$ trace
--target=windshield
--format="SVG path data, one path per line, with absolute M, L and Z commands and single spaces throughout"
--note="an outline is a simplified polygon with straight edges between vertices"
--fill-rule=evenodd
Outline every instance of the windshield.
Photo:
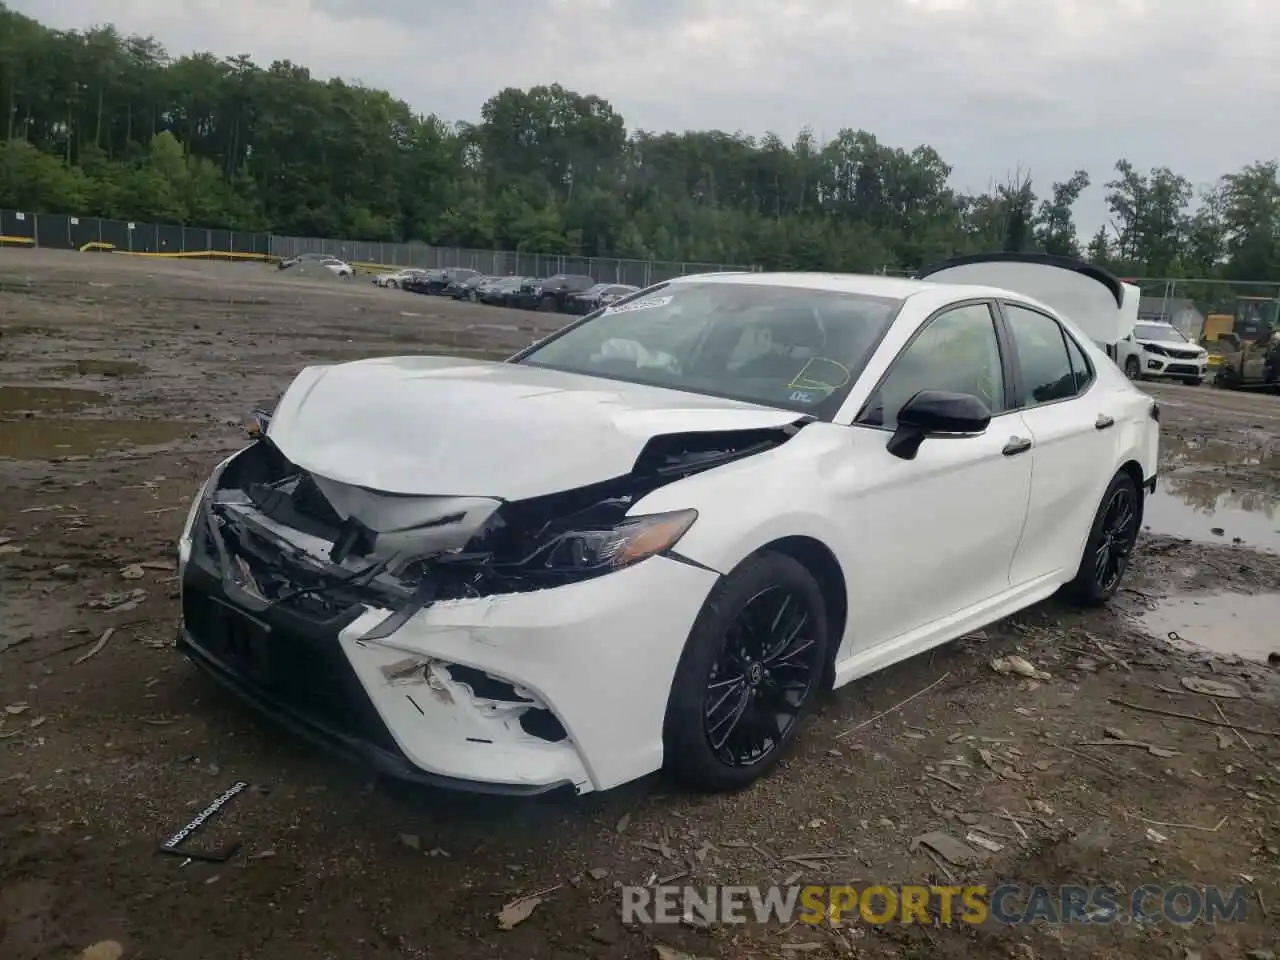
M 1186 342 L 1186 337 L 1179 331 L 1170 325 L 1160 324 L 1140 323 L 1134 327 L 1134 338 L 1140 340 Z
M 838 292 L 744 283 L 687 282 L 655 287 L 568 328 L 514 358 L 515 362 L 722 397 L 800 411 L 828 420 L 834 415 L 901 305 L 901 300 Z

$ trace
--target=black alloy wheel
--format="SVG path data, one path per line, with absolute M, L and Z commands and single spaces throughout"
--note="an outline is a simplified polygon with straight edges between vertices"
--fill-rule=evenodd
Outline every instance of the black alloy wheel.
M 1141 491 L 1131 476 L 1123 469 L 1113 477 L 1098 507 L 1078 570 L 1074 578 L 1067 586 L 1067 593 L 1077 602 L 1087 606 L 1098 606 L 1105 603 L 1117 590 L 1127 570 L 1140 530 L 1142 506 Z
M 725 635 L 724 648 L 714 664 L 706 688 L 704 715 L 706 737 L 713 753 L 727 766 L 746 767 L 758 764 L 784 741 L 820 676 L 822 665 L 811 660 L 817 647 L 805 601 L 793 590 L 771 585 L 753 597 L 739 613 Z
M 1102 535 L 1094 555 L 1094 582 L 1099 593 L 1109 593 L 1114 591 L 1127 567 L 1129 557 L 1137 537 L 1137 506 L 1132 484 L 1120 486 L 1113 491 L 1104 509 Z
M 713 587 L 692 628 L 673 680 L 663 732 L 664 764 L 673 774 L 699 790 L 721 791 L 745 788 L 773 768 L 789 748 L 828 677 L 828 623 L 822 591 L 811 572 L 793 556 L 763 551 L 748 558 Z

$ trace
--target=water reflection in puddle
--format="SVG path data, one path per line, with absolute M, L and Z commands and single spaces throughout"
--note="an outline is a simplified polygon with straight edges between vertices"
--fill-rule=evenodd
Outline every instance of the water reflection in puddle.
M 1266 661 L 1271 654 L 1280 652 L 1280 594 L 1247 595 L 1231 593 L 1219 593 L 1191 596 L 1173 597 L 1160 601 L 1156 608 L 1141 615 L 1142 626 L 1155 635 L 1167 638 L 1170 633 L 1176 633 L 1186 646 L 1208 649 L 1221 654 L 1233 654 L 1250 659 Z
M 1261 467 L 1265 469 L 1280 470 L 1280 450 L 1269 442 L 1242 445 L 1213 440 L 1190 440 L 1177 438 L 1161 439 L 1161 452 L 1177 465 L 1219 466 L 1230 467 Z
M 78 420 L 33 418 L 16 421 L 0 421 L 0 457 L 22 460 L 45 460 L 68 456 L 97 454 L 125 446 L 143 446 L 169 443 L 195 432 L 199 425 L 184 422 L 151 420 Z
M 1169 477 L 1158 484 L 1156 493 L 1147 499 L 1144 510 L 1144 527 L 1155 533 L 1207 543 L 1230 543 L 1237 539 L 1251 548 L 1280 553 L 1280 495 L 1268 491 L 1224 489 L 1222 481 L 1187 477 Z

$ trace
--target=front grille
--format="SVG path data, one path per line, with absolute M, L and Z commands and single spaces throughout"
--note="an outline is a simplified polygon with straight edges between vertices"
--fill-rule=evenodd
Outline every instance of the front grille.
M 269 624 L 188 585 L 183 590 L 183 622 L 194 643 L 223 664 L 242 683 L 286 709 L 346 735 L 373 742 L 387 750 L 397 748 L 339 646 L 336 632 L 298 622 L 292 625 L 287 617 L 273 617 Z

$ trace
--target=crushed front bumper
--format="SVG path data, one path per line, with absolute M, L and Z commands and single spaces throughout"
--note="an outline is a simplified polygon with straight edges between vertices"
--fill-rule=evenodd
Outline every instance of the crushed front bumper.
M 361 641 L 391 611 L 359 605 L 335 619 L 320 623 L 283 604 L 251 612 L 229 592 L 198 528 L 181 574 L 183 618 L 179 646 L 194 663 L 254 705 L 310 741 L 363 761 L 390 777 L 476 792 L 534 794 L 570 785 L 580 793 L 610 788 L 659 769 L 662 762 L 662 728 L 672 679 L 690 629 L 718 573 L 661 555 L 606 576 L 541 591 L 437 602 L 419 612 L 384 640 Z

